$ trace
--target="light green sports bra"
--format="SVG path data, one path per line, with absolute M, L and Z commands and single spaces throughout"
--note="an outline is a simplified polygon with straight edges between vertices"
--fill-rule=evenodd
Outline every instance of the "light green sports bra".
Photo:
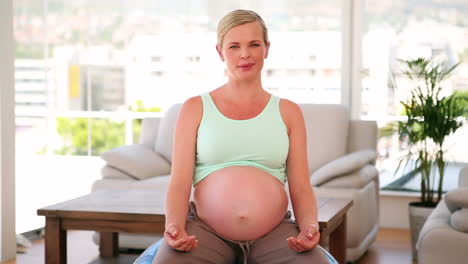
M 287 128 L 281 116 L 279 106 L 280 98 L 271 95 L 269 102 L 260 114 L 250 119 L 242 120 L 229 119 L 220 112 L 213 101 L 209 93 L 201 95 L 203 106 L 203 116 L 198 129 L 196 151 L 196 159 L 195 170 L 193 180 L 194 186 L 210 174 L 220 169 L 231 166 L 250 166 L 259 168 L 267 172 L 279 180 L 284 184 L 287 180 L 286 173 L 286 160 L 288 155 L 289 145 L 289 138 L 287 132 Z

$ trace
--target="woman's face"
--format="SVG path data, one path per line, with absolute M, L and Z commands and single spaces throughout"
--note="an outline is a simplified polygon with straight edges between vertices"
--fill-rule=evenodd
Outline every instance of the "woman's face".
M 264 61 L 268 54 L 269 43 L 266 45 L 264 41 L 262 27 L 256 22 L 252 22 L 234 27 L 228 31 L 224 38 L 222 47 L 217 46 L 218 53 L 222 61 L 226 63 L 228 78 L 235 80 L 251 80 L 256 78 L 260 78 L 261 71 L 263 67 Z

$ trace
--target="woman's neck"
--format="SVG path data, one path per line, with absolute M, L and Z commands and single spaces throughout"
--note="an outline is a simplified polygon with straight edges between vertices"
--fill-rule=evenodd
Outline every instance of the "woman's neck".
M 225 94 L 229 96 L 235 96 L 235 98 L 242 100 L 246 100 L 254 98 L 257 98 L 265 93 L 265 91 L 262 86 L 261 80 L 259 79 L 257 80 L 247 81 L 243 81 L 229 80 L 224 86 Z

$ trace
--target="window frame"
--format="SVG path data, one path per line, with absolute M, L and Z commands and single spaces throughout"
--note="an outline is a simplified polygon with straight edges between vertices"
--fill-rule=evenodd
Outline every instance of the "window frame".
M 0 232 L 0 261 L 16 258 L 15 211 L 15 126 L 14 97 L 14 50 L 13 27 L 13 0 L 0 1 L 0 17 L 4 18 L 0 24 L 0 64 L 0 146 L 1 150 L 0 157 L 0 215 L 1 219 Z

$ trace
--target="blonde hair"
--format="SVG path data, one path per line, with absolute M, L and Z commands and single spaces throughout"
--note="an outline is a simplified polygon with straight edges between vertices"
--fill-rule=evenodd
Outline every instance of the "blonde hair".
M 224 38 L 228 31 L 234 27 L 248 23 L 254 22 L 258 22 L 261 27 L 263 31 L 263 36 L 265 44 L 268 44 L 268 30 L 262 18 L 258 14 L 253 11 L 249 10 L 244 10 L 240 9 L 236 10 L 230 12 L 223 17 L 218 24 L 217 33 L 217 42 L 218 46 L 222 47 L 223 42 Z

